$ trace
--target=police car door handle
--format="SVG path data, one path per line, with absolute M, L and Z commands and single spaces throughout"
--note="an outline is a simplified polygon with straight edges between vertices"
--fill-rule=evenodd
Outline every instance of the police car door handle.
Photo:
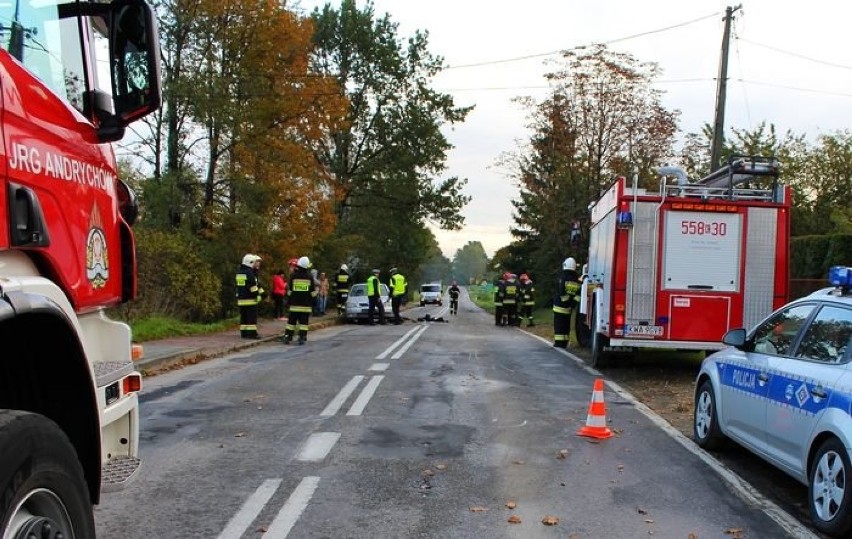
M 827 394 L 821 386 L 816 386 L 818 387 L 811 388 L 810 392 L 812 396 L 816 397 L 817 398 L 823 398 L 827 397 Z
M 761 386 L 765 384 L 769 381 L 770 377 L 768 373 L 764 372 L 761 372 L 757 377 L 758 381 Z

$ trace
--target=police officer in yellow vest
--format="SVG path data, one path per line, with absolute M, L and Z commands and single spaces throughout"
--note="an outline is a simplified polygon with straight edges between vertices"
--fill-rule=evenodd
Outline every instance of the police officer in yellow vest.
M 553 311 L 554 347 L 561 348 L 566 348 L 569 340 L 571 315 L 575 306 L 579 303 L 580 287 L 579 276 L 576 271 L 577 264 L 574 258 L 570 257 L 564 260 L 562 272 L 553 301 Z
M 235 281 L 237 302 L 240 315 L 240 334 L 243 339 L 260 339 L 257 329 L 258 305 L 264 296 L 265 292 L 259 283 L 257 276 L 261 261 L 261 257 L 253 254 L 246 254 L 243 258 L 241 264 L 236 273 Z
M 380 282 L 378 277 L 380 273 L 380 269 L 372 269 L 372 275 L 366 280 L 366 285 L 368 300 L 368 320 L 370 325 L 375 325 L 374 316 L 378 310 L 378 318 L 380 324 L 385 324 L 385 313 L 383 304 L 381 300 L 381 289 Z
M 404 276 L 394 267 L 390 271 L 391 277 L 390 282 L 392 310 L 394 317 L 394 324 L 398 325 L 402 323 L 402 320 L 400 314 L 400 307 L 406 293 L 407 284 Z

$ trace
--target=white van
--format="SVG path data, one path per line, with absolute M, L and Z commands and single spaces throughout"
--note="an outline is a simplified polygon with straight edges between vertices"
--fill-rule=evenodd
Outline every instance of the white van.
M 431 283 L 425 283 L 420 285 L 420 307 L 424 306 L 427 304 L 436 304 L 440 306 L 442 305 L 442 296 L 443 294 L 441 282 L 435 282 Z

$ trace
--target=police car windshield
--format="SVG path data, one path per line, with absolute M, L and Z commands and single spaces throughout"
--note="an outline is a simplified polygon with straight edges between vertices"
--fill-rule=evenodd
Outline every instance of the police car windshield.
M 438 285 L 425 285 L 421 287 L 422 291 L 427 292 L 440 292 L 440 286 Z

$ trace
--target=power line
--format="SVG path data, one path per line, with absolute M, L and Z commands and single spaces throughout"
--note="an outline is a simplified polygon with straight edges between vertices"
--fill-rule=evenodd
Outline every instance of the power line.
M 787 55 L 809 61 L 815 63 L 841 69 L 852 70 L 852 66 L 830 62 L 807 56 L 802 54 L 789 51 L 772 46 L 752 41 L 746 38 L 738 37 L 739 40 L 752 45 L 768 49 L 778 53 Z
M 715 12 L 711 14 L 691 20 L 654 30 L 634 34 L 597 43 L 592 43 L 585 45 L 579 45 L 571 48 L 505 59 L 458 65 L 446 67 L 444 70 L 477 67 L 519 61 L 549 56 L 562 53 L 566 50 L 581 50 L 598 44 L 603 45 L 608 45 L 668 31 L 686 26 L 711 18 L 718 16 L 720 12 Z

